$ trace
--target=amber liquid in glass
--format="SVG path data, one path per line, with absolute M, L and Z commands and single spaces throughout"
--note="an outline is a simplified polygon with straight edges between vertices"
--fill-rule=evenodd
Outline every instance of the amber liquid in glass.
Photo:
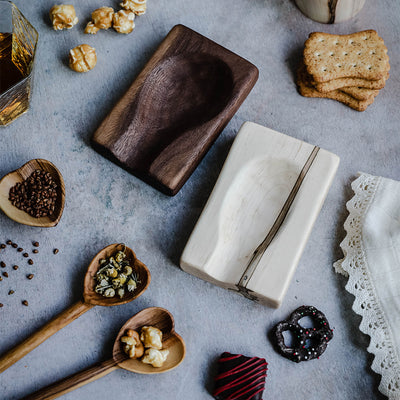
M 23 71 L 23 63 L 17 66 L 14 62 L 21 55 L 26 57 L 26 52 L 22 46 L 18 46 L 18 42 L 13 39 L 13 34 L 9 33 L 0 33 L 0 122 L 5 125 L 10 122 L 19 115 L 27 110 L 29 106 L 30 86 L 30 80 L 27 71 Z M 14 55 L 13 52 L 13 44 L 14 46 Z

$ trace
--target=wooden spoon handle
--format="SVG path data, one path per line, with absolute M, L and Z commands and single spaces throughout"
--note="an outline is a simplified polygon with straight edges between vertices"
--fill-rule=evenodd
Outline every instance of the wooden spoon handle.
M 53 319 L 31 336 L 26 339 L 21 343 L 0 357 L 0 374 L 8 368 L 42 343 L 47 339 L 74 320 L 93 307 L 93 305 L 86 303 L 81 300 L 73 305 Z
M 44 388 L 26 397 L 21 400 L 48 400 L 56 398 L 104 376 L 119 367 L 113 359 L 96 364 L 85 370 L 81 371 Z

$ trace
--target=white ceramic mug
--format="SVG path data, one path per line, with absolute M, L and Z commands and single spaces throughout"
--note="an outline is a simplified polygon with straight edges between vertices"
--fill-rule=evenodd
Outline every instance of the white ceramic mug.
M 306 16 L 318 22 L 325 23 L 338 23 L 349 19 L 356 15 L 361 10 L 365 3 L 365 0 L 295 0 L 298 7 Z

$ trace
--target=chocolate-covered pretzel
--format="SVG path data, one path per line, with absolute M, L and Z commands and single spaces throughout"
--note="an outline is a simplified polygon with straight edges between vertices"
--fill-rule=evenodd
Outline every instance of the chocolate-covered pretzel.
M 317 358 L 325 351 L 329 340 L 333 338 L 333 332 L 330 328 L 329 324 L 324 314 L 312 306 L 301 306 L 293 312 L 287 320 L 280 322 L 273 328 L 272 333 L 277 350 L 281 355 L 292 361 L 297 362 L 306 361 Z M 304 317 L 310 317 L 314 324 L 313 328 L 304 328 L 297 322 Z M 292 340 L 291 347 L 286 346 L 283 334 L 286 330 L 292 332 Z

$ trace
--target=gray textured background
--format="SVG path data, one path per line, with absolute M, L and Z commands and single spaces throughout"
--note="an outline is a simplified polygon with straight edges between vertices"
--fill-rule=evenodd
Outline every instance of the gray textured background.
M 58 333 L 0 376 L 0 399 L 15 399 L 109 357 L 114 338 L 124 322 L 136 312 L 148 306 L 161 306 L 170 310 L 176 318 L 176 329 L 187 342 L 187 358 L 178 369 L 160 376 L 141 376 L 120 370 L 63 397 L 67 399 L 186 399 L 197 400 L 210 398 L 211 375 L 218 353 L 229 351 L 265 357 L 269 363 L 265 399 L 382 399 L 377 389 L 380 378 L 368 368 L 372 357 L 365 351 L 370 339 L 358 331 L 360 318 L 351 311 L 352 297 L 344 289 L 345 279 L 335 275 L 330 264 L 342 255 L 338 245 L 344 235 L 342 226 L 346 216 L 343 204 L 351 197 L 350 182 L 359 170 L 400 180 L 399 91 L 399 65 L 400 3 L 396 0 L 368 1 L 363 10 L 351 21 L 332 26 L 322 25 L 305 18 L 291 1 L 233 0 L 149 0 L 147 14 L 136 19 L 136 30 L 127 36 L 101 31 L 95 36 L 83 35 L 83 29 L 92 10 L 103 5 L 118 6 L 116 1 L 85 0 L 73 2 L 81 22 L 71 31 L 55 32 L 50 28 L 47 14 L 54 2 L 14 0 L 40 33 L 32 107 L 28 113 L 0 132 L 0 176 L 33 158 L 47 158 L 58 166 L 65 179 L 67 194 L 66 208 L 59 226 L 48 230 L 21 226 L 0 213 L 0 242 L 9 238 L 30 251 L 32 239 L 42 242 L 34 266 L 29 267 L 20 255 L 9 249 L 2 258 L 11 277 L 0 282 L 0 351 L 5 352 L 79 298 L 86 266 L 98 250 L 113 242 L 126 242 L 149 267 L 152 273 L 152 282 L 147 292 L 135 302 L 115 308 L 95 308 Z M 247 119 L 328 149 L 342 157 L 339 171 L 314 229 L 282 307 L 277 310 L 266 308 L 186 274 L 177 267 L 180 254 L 216 180 L 237 130 Z M 177 23 L 183 23 L 253 62 L 260 69 L 260 78 L 253 91 L 187 183 L 175 198 L 166 197 L 95 153 L 89 145 L 89 138 L 116 101 L 125 91 L 169 30 Z M 293 75 L 304 42 L 310 32 L 318 30 L 334 33 L 348 33 L 370 28 L 378 30 L 389 50 L 392 77 L 368 111 L 359 113 L 331 100 L 307 99 L 297 94 Z M 335 330 L 335 336 L 321 360 L 298 364 L 290 362 L 275 353 L 267 337 L 267 330 L 301 304 L 312 304 L 324 311 Z M 89 74 L 76 74 L 66 67 L 67 50 L 81 43 L 93 44 L 98 54 L 98 65 Z M 28 271 L 37 275 L 31 282 L 24 277 Z M 29 308 L 21 305 L 21 299 L 29 299 Z M 9 268 L 14 263 L 21 265 L 17 272 Z M 51 254 L 54 247 L 61 249 L 58 255 Z M 10 289 L 16 290 L 14 296 L 6 296 Z

